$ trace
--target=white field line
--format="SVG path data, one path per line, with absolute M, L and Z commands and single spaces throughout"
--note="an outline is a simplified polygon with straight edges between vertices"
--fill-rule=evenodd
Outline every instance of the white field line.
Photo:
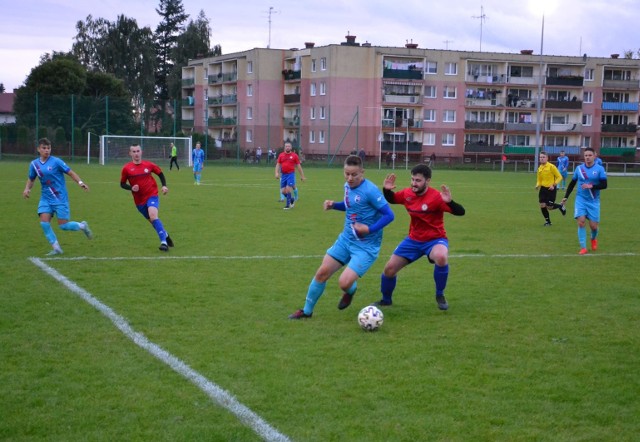
M 81 261 L 86 260 L 109 261 L 148 260 L 247 260 L 302 259 L 320 259 L 325 255 L 289 255 L 285 256 L 279 255 L 232 256 L 175 256 L 163 255 L 161 256 L 125 257 L 84 257 L 86 256 L 75 257 L 29 258 L 32 260 L 36 259 L 40 261 Z M 505 258 L 510 259 L 514 258 L 525 259 L 556 258 L 563 258 L 570 257 L 582 259 L 587 258 L 610 257 L 631 257 L 640 256 L 640 253 L 631 252 L 609 253 L 598 253 L 600 252 L 581 255 L 577 253 L 567 254 L 453 254 L 449 255 L 449 259 L 468 258 L 501 259 Z
M 198 387 L 215 402 L 232 413 L 245 425 L 249 427 L 266 441 L 291 441 L 288 437 L 279 432 L 246 406 L 242 404 L 232 395 L 194 370 L 185 363 L 156 344 L 148 340 L 146 336 L 134 330 L 124 317 L 117 314 L 109 307 L 98 300 L 85 290 L 38 258 L 29 258 L 31 262 L 64 286 L 98 310 L 112 322 L 125 336 Z

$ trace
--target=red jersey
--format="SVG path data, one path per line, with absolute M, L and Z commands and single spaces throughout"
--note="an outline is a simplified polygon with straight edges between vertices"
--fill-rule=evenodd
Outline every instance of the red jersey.
M 444 228 L 444 212 L 452 213 L 452 211 L 448 204 L 444 202 L 439 191 L 433 188 L 428 187 L 426 192 L 420 196 L 416 195 L 409 187 L 395 193 L 393 203 L 404 205 L 411 218 L 409 233 L 409 237 L 414 240 L 424 242 L 442 238 L 446 238 L 446 232 Z
M 150 197 L 158 195 L 158 187 L 155 178 L 150 174 L 154 173 L 158 175 L 162 173 L 160 167 L 149 161 L 143 160 L 139 165 L 132 162 L 127 163 L 123 168 L 121 174 L 121 183 L 128 182 L 130 186 L 138 185 L 140 189 L 136 192 L 132 192 L 135 204 L 138 205 L 145 204 Z
M 295 152 L 291 151 L 290 153 L 283 152 L 278 156 L 277 163 L 281 164 L 281 173 L 285 174 L 294 173 L 296 165 L 301 164 L 300 160 L 298 156 Z

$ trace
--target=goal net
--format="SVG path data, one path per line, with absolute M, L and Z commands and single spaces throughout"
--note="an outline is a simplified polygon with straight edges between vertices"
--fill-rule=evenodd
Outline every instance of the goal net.
M 102 135 L 100 138 L 100 144 L 99 163 L 102 165 L 115 162 L 120 163 L 124 163 L 130 160 L 129 152 L 130 146 L 137 144 L 143 149 L 143 159 L 151 161 L 156 163 L 163 168 L 168 167 L 171 155 L 171 142 L 177 147 L 177 156 L 179 165 L 192 166 L 192 139 L 189 137 L 164 137 L 108 135 Z

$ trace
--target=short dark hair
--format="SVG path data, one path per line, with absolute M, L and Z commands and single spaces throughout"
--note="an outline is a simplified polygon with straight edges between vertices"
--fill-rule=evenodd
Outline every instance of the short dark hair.
M 51 142 L 48 138 L 44 137 L 38 140 L 38 145 L 41 146 L 39 145 L 51 146 Z
M 355 166 L 362 167 L 362 161 L 360 157 L 356 155 L 349 155 L 345 160 L 344 165 L 347 166 Z
M 420 174 L 426 179 L 430 179 L 432 175 L 432 171 L 430 167 L 425 164 L 419 164 L 415 166 L 414 166 L 411 171 L 411 175 L 415 175 Z
M 548 156 L 547 152 L 543 150 L 539 152 L 539 155 L 543 155 Z
M 590 151 L 594 153 L 595 155 L 595 150 L 591 147 L 587 147 L 586 146 L 585 151 Z

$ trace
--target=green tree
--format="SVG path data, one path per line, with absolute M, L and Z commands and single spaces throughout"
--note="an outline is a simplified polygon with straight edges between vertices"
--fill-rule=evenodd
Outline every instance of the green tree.
M 160 0 L 159 6 L 155 11 L 161 16 L 161 20 L 156 29 L 155 33 L 157 69 L 156 70 L 156 84 L 157 98 L 162 101 L 176 97 L 171 97 L 169 91 L 168 79 L 175 64 L 174 53 L 177 46 L 178 37 L 183 29 L 183 23 L 190 17 L 184 11 L 184 7 L 181 0 Z

